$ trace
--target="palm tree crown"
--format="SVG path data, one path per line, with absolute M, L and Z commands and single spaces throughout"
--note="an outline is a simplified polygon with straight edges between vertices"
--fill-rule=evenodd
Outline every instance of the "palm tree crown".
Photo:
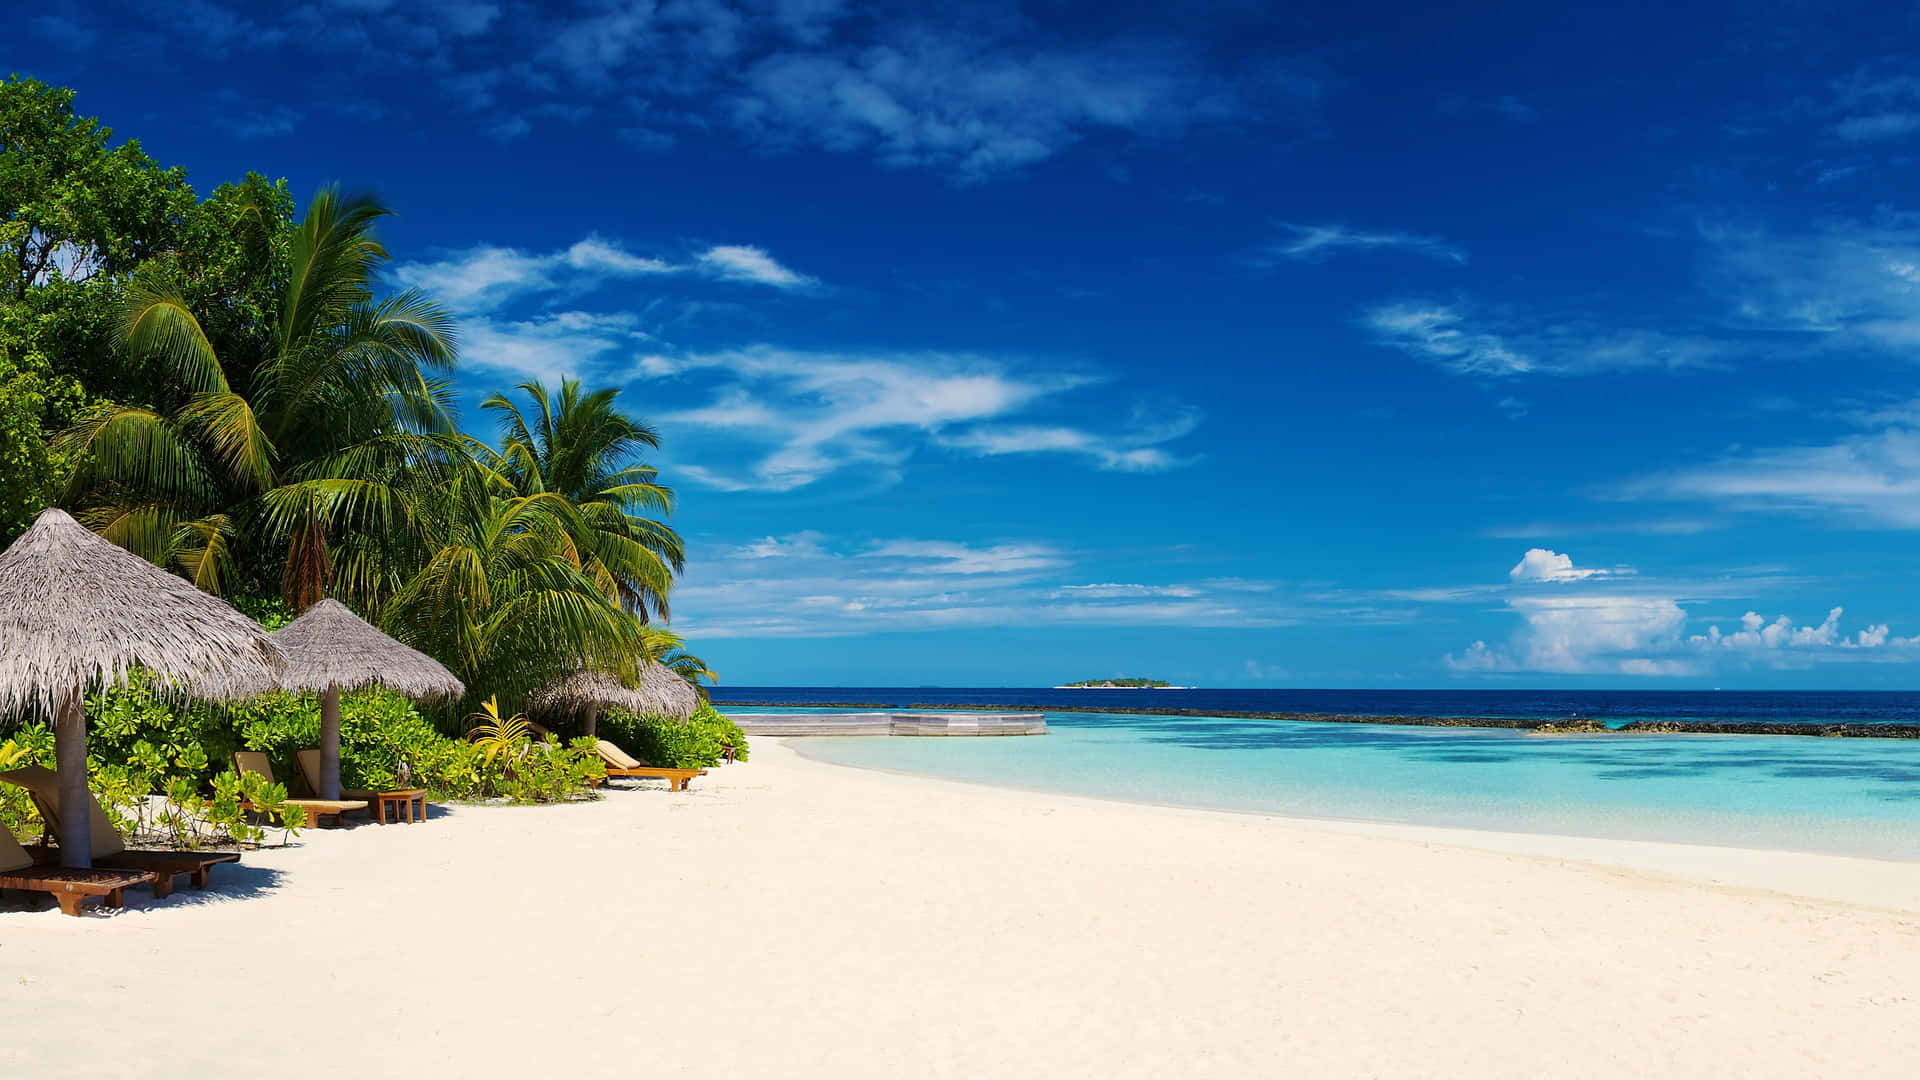
M 672 512 L 673 490 L 658 483 L 657 470 L 637 459 L 642 450 L 660 447 L 655 430 L 616 408 L 617 389 L 583 392 L 580 382 L 567 378 L 553 395 L 538 381 L 524 382 L 515 387 L 526 400 L 525 408 L 504 394 L 492 394 L 481 406 L 501 418 L 502 449 L 483 451 L 495 470 L 521 497 L 550 494 L 568 502 L 584 527 L 573 537 L 580 550 L 583 570 L 609 598 L 642 619 L 670 617 L 668 597 L 674 576 L 683 569 L 685 556 L 682 538 L 658 518 Z

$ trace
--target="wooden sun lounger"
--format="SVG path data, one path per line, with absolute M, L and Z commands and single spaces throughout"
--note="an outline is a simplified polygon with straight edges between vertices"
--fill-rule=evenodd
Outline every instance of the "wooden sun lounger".
M 598 740 L 597 747 L 604 764 L 607 778 L 638 779 L 666 779 L 672 791 L 686 791 L 691 778 L 708 774 L 704 768 L 676 768 L 648 766 L 631 757 L 615 745 L 605 740 Z
M 152 851 L 127 849 L 97 800 L 90 795 L 92 861 L 94 868 L 149 872 L 154 875 L 153 891 L 160 899 L 172 894 L 177 876 L 186 875 L 192 888 L 205 889 L 213 865 L 240 861 L 237 852 Z M 0 774 L 0 780 L 27 789 L 42 819 L 45 831 L 41 843 L 27 849 L 40 865 L 56 864 L 60 853 L 50 842 L 60 834 L 57 776 L 53 771 L 35 765 Z
M 323 827 L 327 818 L 331 818 L 336 825 L 341 824 L 343 815 L 348 812 L 368 810 L 368 803 L 364 800 L 328 800 L 305 798 L 290 798 L 284 801 L 286 805 L 300 807 L 315 827 Z M 254 751 L 236 751 L 231 758 L 237 771 L 261 775 L 270 781 L 274 781 L 270 760 L 265 753 Z M 257 809 L 243 800 L 242 808 L 251 812 Z
M 33 856 L 25 850 L 5 827 L 0 827 L 0 888 L 46 893 L 54 897 L 63 913 L 79 917 L 83 900 L 98 897 L 104 907 L 117 908 L 124 904 L 124 890 L 131 886 L 156 883 L 157 877 L 153 872 L 97 868 L 90 869 L 35 865 Z

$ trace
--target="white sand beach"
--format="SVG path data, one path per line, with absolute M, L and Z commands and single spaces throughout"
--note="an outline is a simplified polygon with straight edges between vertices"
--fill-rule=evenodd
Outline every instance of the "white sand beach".
M 297 847 L 260 852 L 215 873 L 219 889 L 156 903 L 144 892 L 113 918 L 22 911 L 15 893 L 0 912 L 0 1071 L 11 1075 L 348 1077 L 558 1075 L 981 1077 L 1316 1077 L 1911 1076 L 1920 1057 L 1920 866 L 1824 857 L 1290 821 L 996 790 L 817 764 L 762 738 L 751 762 L 714 771 L 687 794 L 618 790 L 599 803 L 528 809 L 451 808 L 427 826 L 309 832 Z

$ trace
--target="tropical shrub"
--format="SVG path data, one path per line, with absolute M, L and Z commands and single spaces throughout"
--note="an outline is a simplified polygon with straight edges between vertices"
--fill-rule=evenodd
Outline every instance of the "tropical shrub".
M 110 762 L 89 754 L 89 785 L 111 824 L 125 836 L 182 847 L 259 845 L 267 841 L 270 828 L 279 830 L 282 844 L 305 824 L 303 810 L 286 805 L 286 787 L 255 776 L 242 776 L 230 770 L 212 778 L 210 795 L 186 775 L 166 775 L 173 758 L 144 740 L 140 761 Z M 54 767 L 54 741 L 50 728 L 31 724 L 0 744 L 0 771 L 30 765 Z M 43 825 L 26 789 L 0 783 L 0 824 L 18 836 L 38 841 Z M 167 802 L 156 805 L 148 796 L 157 792 L 167 795 Z
M 597 724 L 600 735 L 641 761 L 655 766 L 677 768 L 703 768 L 720 764 L 728 747 L 734 749 L 736 761 L 748 758 L 747 739 L 735 723 L 708 704 L 704 702 L 686 723 L 649 714 L 638 715 L 619 709 L 608 710 L 599 717 Z

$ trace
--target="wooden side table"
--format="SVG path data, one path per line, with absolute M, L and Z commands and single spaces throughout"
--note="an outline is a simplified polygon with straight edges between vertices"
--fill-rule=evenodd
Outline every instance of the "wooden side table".
M 406 823 L 412 824 L 417 820 L 426 821 L 424 789 L 400 789 L 369 793 L 370 808 L 374 820 L 383 825 L 389 823 L 388 811 L 393 810 L 393 823 L 399 823 L 401 810 L 404 810 Z

